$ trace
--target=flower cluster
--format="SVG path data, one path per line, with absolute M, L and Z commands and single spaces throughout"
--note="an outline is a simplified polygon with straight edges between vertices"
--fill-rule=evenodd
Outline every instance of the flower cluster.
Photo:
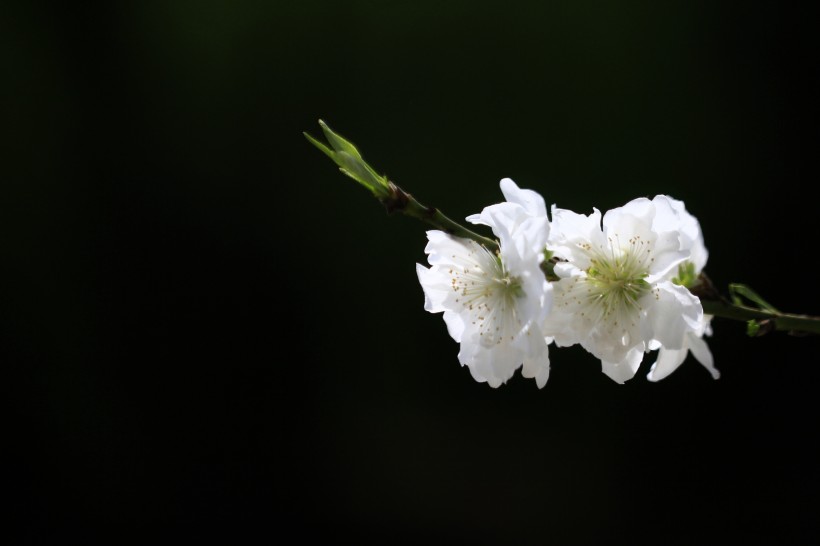
M 682 202 L 663 195 L 637 199 L 602 215 L 596 208 L 588 216 L 552 206 L 549 216 L 544 200 L 537 192 L 519 188 L 511 179 L 503 179 L 499 185 L 506 201 L 485 208 L 480 214 L 467 217 L 469 222 L 490 227 L 498 242 L 498 251 L 492 251 L 472 240 L 456 237 L 437 230 L 429 231 L 426 251 L 430 268 L 417 264 L 417 274 L 425 295 L 425 310 L 442 314 L 450 335 L 460 346 L 458 358 L 476 380 L 497 387 L 510 379 L 519 367 L 524 377 L 533 378 L 541 389 L 549 377 L 549 344 L 561 347 L 580 345 L 602 362 L 602 371 L 619 384 L 635 376 L 646 352 L 659 351 L 647 377 L 654 382 L 671 374 L 691 352 L 715 377 L 720 377 L 703 336 L 711 334 L 709 316 L 704 314 L 701 302 L 686 286 L 701 273 L 708 256 L 698 221 L 686 210 Z

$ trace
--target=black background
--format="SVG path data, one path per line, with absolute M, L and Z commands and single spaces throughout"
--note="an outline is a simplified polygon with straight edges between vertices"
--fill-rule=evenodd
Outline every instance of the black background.
M 711 255 L 707 270 L 718 286 L 745 281 L 783 310 L 820 313 L 814 266 L 818 231 L 808 191 L 818 176 L 818 35 L 811 14 L 795 7 L 709 2 L 300 2 L 131 2 L 43 7 L 27 2 L 2 7 L 4 154 L 0 249 L 7 278 L 0 293 L 2 399 L 7 408 L 3 496 L 10 502 L 7 544 L 140 543 L 412 542 L 729 544 L 817 542 L 818 537 L 818 340 L 775 335 L 749 340 L 742 324 L 716 320 L 710 345 L 723 378 L 715 382 L 692 358 L 660 384 L 646 381 L 649 356 L 635 379 L 620 387 L 600 373 L 600 363 L 576 348 L 552 351 L 552 376 L 543 391 L 518 375 L 498 390 L 473 382 L 439 316 L 426 314 L 413 263 L 424 261 L 424 225 L 391 216 L 303 139 L 302 130 L 319 135 L 319 117 L 360 146 L 367 159 L 414 195 L 459 219 L 501 199 L 497 181 L 506 175 L 563 207 L 585 212 L 664 192 L 683 200 L 701 222 Z

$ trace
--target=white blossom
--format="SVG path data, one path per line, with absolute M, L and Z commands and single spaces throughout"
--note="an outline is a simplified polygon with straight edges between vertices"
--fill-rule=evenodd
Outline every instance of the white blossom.
M 552 306 L 552 289 L 540 267 L 549 230 L 545 204 L 542 197 L 533 191 L 519 189 L 512 180 L 503 179 L 501 188 L 507 202 L 486 207 L 481 213 L 467 218 L 470 222 L 489 226 L 499 241 L 500 250 L 497 254 L 471 240 L 455 237 L 438 230 L 427 231 L 428 241 L 425 251 L 428 255 L 429 269 L 417 263 L 417 274 L 425 295 L 425 309 L 432 313 L 442 312 L 449 334 L 460 346 L 458 357 L 461 364 L 467 366 L 476 380 L 497 387 L 506 382 L 522 364 L 522 375 L 536 379 L 539 389 L 545 385 L 549 374 L 548 339 L 544 338 L 542 325 Z
M 591 215 L 583 215 L 553 206 L 548 247 L 560 260 L 554 268 L 559 280 L 554 283 L 554 309 L 545 323 L 545 334 L 554 338 L 558 347 L 579 344 L 601 360 L 603 373 L 621 384 L 634 376 L 646 351 L 658 346 L 671 351 L 683 351 L 688 333 L 697 332 L 703 323 L 703 311 L 699 299 L 671 280 L 678 266 L 691 257 L 691 242 L 665 200 L 660 197 L 653 201 L 643 198 L 633 200 L 622 207 L 610 210 L 602 217 L 596 208 Z

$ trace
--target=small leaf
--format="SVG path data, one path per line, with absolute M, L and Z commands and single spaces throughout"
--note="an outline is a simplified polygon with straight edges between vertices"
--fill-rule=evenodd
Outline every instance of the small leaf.
M 760 324 L 756 320 L 752 319 L 747 322 L 747 335 L 750 337 L 756 337 L 760 330 Z
M 336 152 L 345 152 L 359 160 L 363 159 L 354 145 L 342 137 L 335 133 L 321 120 L 318 121 L 328 141 Z
M 781 313 L 776 308 L 765 300 L 758 294 L 748 286 L 741 284 L 730 284 L 729 289 L 733 302 L 737 305 L 743 305 L 741 298 L 742 297 L 754 303 L 761 309 L 775 313 Z
M 311 143 L 321 151 L 326 154 L 329 158 L 334 159 L 334 152 L 329 149 L 326 145 L 320 142 L 314 138 L 309 134 L 307 132 L 303 132 L 303 134 L 310 143 Z

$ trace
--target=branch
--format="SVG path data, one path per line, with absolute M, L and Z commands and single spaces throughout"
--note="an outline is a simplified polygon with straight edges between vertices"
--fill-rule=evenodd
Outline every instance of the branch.
M 333 160 L 344 174 L 355 180 L 370 191 L 385 207 L 389 214 L 398 212 L 423 221 L 440 230 L 454 236 L 471 239 L 482 245 L 492 252 L 498 251 L 499 247 L 496 241 L 480 235 L 447 217 L 436 208 L 425 206 L 384 176 L 379 174 L 366 162 L 353 144 L 332 131 L 323 121 L 318 121 L 331 148 L 306 133 L 303 133 L 307 140 Z
M 330 147 L 304 132 L 306 139 L 336 163 L 342 172 L 370 191 L 384 206 L 389 214 L 400 213 L 420 220 L 451 235 L 475 241 L 494 253 L 500 249 L 497 241 L 480 235 L 449 218 L 436 208 L 423 205 L 412 196 L 383 175 L 379 175 L 364 159 L 353 144 L 331 130 L 323 121 L 318 120 Z M 719 292 L 705 273 L 697 275 L 694 270 L 694 265 L 690 263 L 681 269 L 674 282 L 683 285 L 700 298 L 705 314 L 727 319 L 746 322 L 749 335 L 760 336 L 775 330 L 788 332 L 793 335 L 820 334 L 820 317 L 780 312 L 749 287 L 739 284 L 729 285 L 730 301 Z M 548 251 L 541 266 L 548 280 L 557 280 L 553 270 L 556 261 Z
M 734 284 L 729 285 L 729 291 L 732 296 L 732 302 L 718 292 L 709 278 L 705 273 L 701 273 L 697 284 L 689 289 L 694 294 L 699 297 L 705 314 L 727 319 L 747 322 L 749 336 L 759 337 L 773 331 L 786 331 L 792 335 L 820 334 L 820 317 L 799 314 L 785 313 L 779 311 L 765 301 L 752 290 L 744 285 Z M 758 307 L 754 307 L 743 303 L 742 296 Z

